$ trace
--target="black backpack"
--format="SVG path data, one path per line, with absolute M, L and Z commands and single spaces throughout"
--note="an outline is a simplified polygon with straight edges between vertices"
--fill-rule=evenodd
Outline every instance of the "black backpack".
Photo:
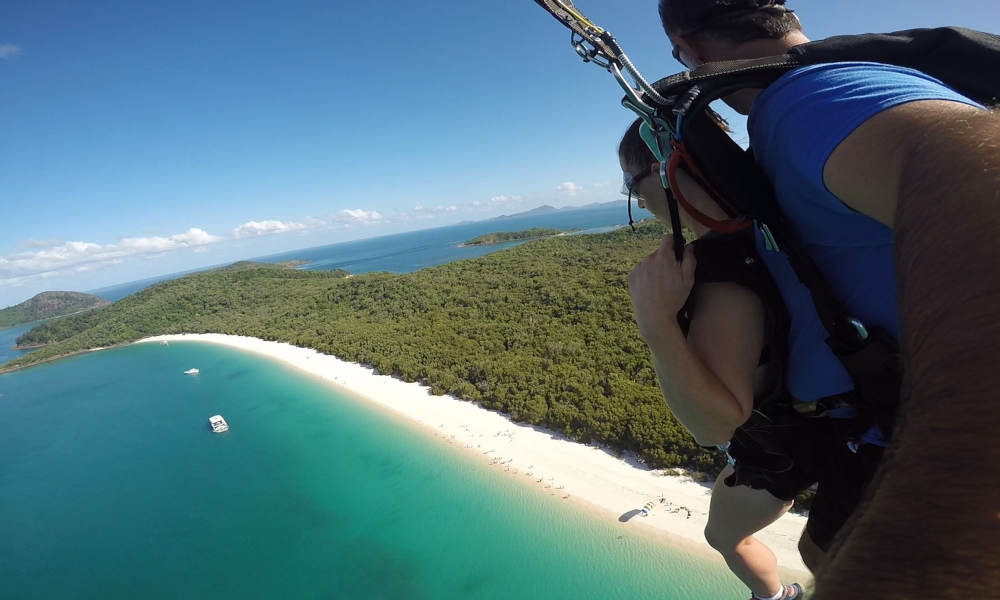
M 887 436 L 891 432 L 900 395 L 902 372 L 898 342 L 889 332 L 877 327 L 866 326 L 847 313 L 818 267 L 811 261 L 782 215 L 768 179 L 748 151 L 741 149 L 720 126 L 708 107 L 711 102 L 739 89 L 764 88 L 792 69 L 811 64 L 847 61 L 877 62 L 913 68 L 936 78 L 983 105 L 993 105 L 1000 96 L 1000 36 L 954 27 L 900 31 L 895 33 L 839 36 L 794 47 L 787 54 L 763 58 L 709 63 L 655 82 L 651 87 L 667 100 L 667 104 L 643 97 L 663 121 L 673 124 L 669 134 L 677 138 L 678 147 L 716 192 L 716 200 L 733 217 L 749 217 L 759 222 L 787 256 L 797 276 L 810 291 L 817 313 L 829 335 L 826 341 L 855 381 L 858 413 L 857 431 L 878 424 Z

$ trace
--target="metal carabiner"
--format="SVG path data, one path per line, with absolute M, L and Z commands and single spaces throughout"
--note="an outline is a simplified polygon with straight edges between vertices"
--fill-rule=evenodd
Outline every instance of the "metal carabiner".
M 582 36 L 576 32 L 571 30 L 571 44 L 578 55 L 582 58 L 584 62 L 591 62 L 607 70 L 611 63 L 610 59 L 604 56 L 600 50 Z M 586 44 L 591 44 L 589 49 Z
M 611 62 L 607 68 L 625 93 L 629 103 L 627 105 L 623 99 L 623 105 L 645 119 L 651 118 L 655 113 L 655 109 L 644 101 L 639 95 L 640 90 L 633 88 L 631 84 L 626 80 L 619 67 L 616 63 Z

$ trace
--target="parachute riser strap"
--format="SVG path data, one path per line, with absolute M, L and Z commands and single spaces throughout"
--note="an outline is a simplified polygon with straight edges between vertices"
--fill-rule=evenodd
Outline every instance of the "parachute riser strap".
M 561 0 L 534 0 L 538 5 L 548 12 L 565 26 L 592 45 L 599 51 L 610 58 L 613 53 L 611 49 L 605 46 L 600 37 L 604 30 L 589 20 L 569 2 Z
M 576 52 L 584 61 L 593 63 L 612 72 L 625 91 L 638 103 L 642 103 L 637 96 L 637 91 L 646 94 L 655 102 L 664 103 L 668 102 L 642 76 L 611 34 L 588 19 L 569 0 L 535 0 L 536 4 L 542 7 L 571 31 L 571 44 Z M 631 77 L 634 83 L 626 82 L 621 72 L 622 68 Z
M 634 93 L 640 91 L 650 98 L 653 102 L 663 104 L 669 101 L 656 91 L 645 79 L 631 61 L 611 34 L 605 31 L 601 36 L 601 40 L 613 51 L 613 62 L 620 67 L 633 78 L 634 85 L 629 85 L 621 75 L 620 71 L 616 74 L 616 78 L 621 86 L 628 89 L 625 91 Z
M 620 86 L 625 92 L 625 96 L 622 100 L 622 105 L 626 108 L 634 112 L 648 124 L 650 124 L 656 113 L 656 109 L 644 101 L 625 79 L 616 63 L 611 63 L 608 68 Z
M 656 81 L 651 85 L 668 101 L 665 106 L 673 102 L 695 85 L 699 86 L 711 101 L 727 93 L 738 89 L 755 88 L 765 88 L 786 72 L 803 64 L 797 57 L 786 54 L 767 58 L 706 63 L 694 69 L 681 72 Z M 718 92 L 724 88 L 728 88 L 727 92 Z
M 639 129 L 640 136 L 659 164 L 659 179 L 665 195 L 671 226 L 673 238 L 673 244 L 676 261 L 681 262 L 683 258 L 685 242 L 679 215 L 679 210 L 676 199 L 670 188 L 668 169 L 670 157 L 669 147 L 673 134 L 668 123 L 654 113 L 653 115 L 639 114 L 644 122 Z

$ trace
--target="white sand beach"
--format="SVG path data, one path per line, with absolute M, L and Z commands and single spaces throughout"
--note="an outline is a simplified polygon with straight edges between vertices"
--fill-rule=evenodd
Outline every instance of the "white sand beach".
M 539 486 L 551 494 L 580 505 L 620 526 L 658 537 L 675 546 L 679 543 L 722 561 L 702 538 L 710 502 L 710 489 L 685 477 L 669 476 L 615 456 L 599 448 L 565 440 L 559 434 L 513 422 L 499 414 L 449 396 L 433 396 L 425 386 L 375 374 L 372 369 L 305 348 L 248 337 L 213 334 L 182 334 L 147 338 L 138 342 L 197 341 L 224 345 L 272 357 L 329 382 L 360 399 L 379 405 L 426 427 L 444 441 L 479 456 L 488 466 L 504 471 L 525 484 Z M 799 515 L 787 514 L 757 536 L 774 551 L 783 570 L 803 582 L 808 576 L 795 548 L 806 519 Z M 654 504 L 649 515 L 644 517 L 637 512 L 650 501 Z

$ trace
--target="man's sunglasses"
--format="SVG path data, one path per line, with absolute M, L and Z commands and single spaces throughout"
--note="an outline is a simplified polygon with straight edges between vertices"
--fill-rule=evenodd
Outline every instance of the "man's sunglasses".
M 673 58 L 683 66 L 688 69 L 694 69 L 696 65 L 688 64 L 682 57 L 682 52 L 679 46 L 673 44 L 671 53 Z

